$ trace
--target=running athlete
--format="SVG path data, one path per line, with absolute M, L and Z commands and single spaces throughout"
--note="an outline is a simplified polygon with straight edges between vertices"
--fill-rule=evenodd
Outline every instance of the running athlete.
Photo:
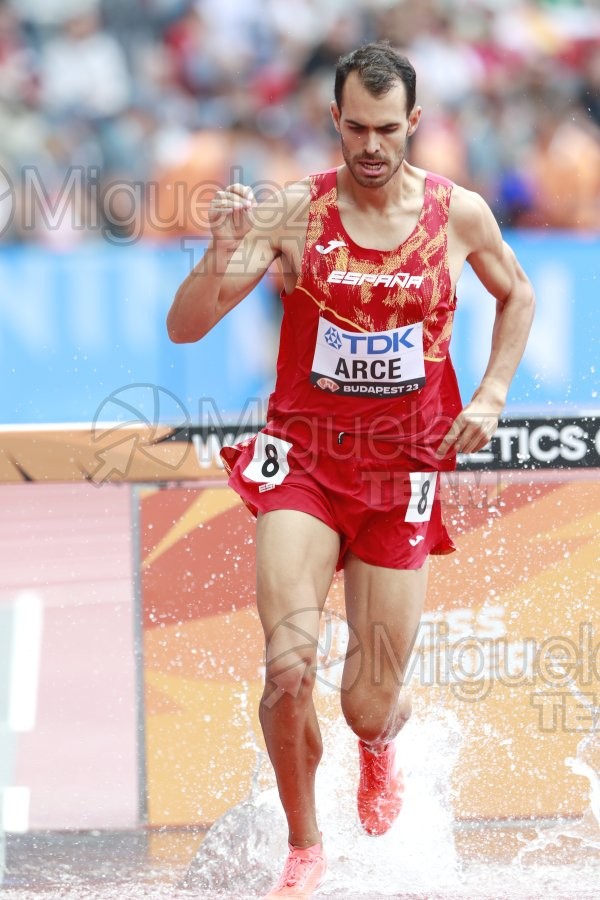
M 336 70 L 332 121 L 340 136 L 344 165 L 282 190 L 274 199 L 257 205 L 250 187 L 236 183 L 216 193 L 209 212 L 213 239 L 202 260 L 180 286 L 167 319 L 169 334 L 175 342 L 198 341 L 259 282 L 275 259 L 281 264 L 283 317 L 275 388 L 270 398 L 267 425 L 256 438 L 223 451 L 231 484 L 257 517 L 257 604 L 266 640 L 266 678 L 259 716 L 289 828 L 289 851 L 281 877 L 267 897 L 311 897 L 325 876 L 326 860 L 315 808 L 315 774 L 323 748 L 312 698 L 320 615 L 336 568 L 343 568 L 347 620 L 351 636 L 342 677 L 341 703 L 344 716 L 358 739 L 359 770 L 357 805 L 360 824 L 369 835 L 381 835 L 391 827 L 402 807 L 403 780 L 395 755 L 394 739 L 410 715 L 410 701 L 401 684 L 423 609 L 429 554 L 449 553 L 454 548 L 441 519 L 438 472 L 455 467 L 456 452 L 477 452 L 492 437 L 529 333 L 534 303 L 532 288 L 484 201 L 477 195 L 407 163 L 407 141 L 418 127 L 422 109 L 415 102 L 415 73 L 411 64 L 384 42 L 364 46 L 341 59 Z M 448 353 L 456 297 L 455 287 L 466 260 L 497 304 L 488 366 L 472 399 L 463 406 Z M 387 653 L 375 655 L 373 623 L 385 628 Z

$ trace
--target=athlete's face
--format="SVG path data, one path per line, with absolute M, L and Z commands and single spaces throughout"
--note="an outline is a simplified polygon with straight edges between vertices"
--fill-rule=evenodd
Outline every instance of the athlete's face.
M 331 110 L 335 127 L 340 134 L 343 157 L 350 173 L 361 186 L 369 188 L 382 187 L 388 183 L 399 169 L 405 157 L 407 141 L 416 129 L 420 118 L 421 108 L 416 106 L 409 115 L 406 108 L 406 94 L 404 85 L 400 80 L 383 96 L 375 97 L 365 88 L 356 72 L 351 72 L 344 85 L 341 111 L 334 101 Z

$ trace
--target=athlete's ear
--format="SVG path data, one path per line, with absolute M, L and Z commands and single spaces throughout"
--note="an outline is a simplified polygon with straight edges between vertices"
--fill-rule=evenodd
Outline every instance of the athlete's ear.
M 339 132 L 341 131 L 340 124 L 341 112 L 335 100 L 331 101 L 330 109 L 333 122 L 335 129 Z
M 412 136 L 417 129 L 421 117 L 422 109 L 420 106 L 415 106 L 409 116 L 409 125 L 407 133 L 407 136 Z

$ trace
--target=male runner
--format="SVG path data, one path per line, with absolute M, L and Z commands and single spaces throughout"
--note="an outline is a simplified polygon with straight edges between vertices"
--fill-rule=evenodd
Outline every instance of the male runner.
M 212 241 L 204 257 L 179 288 L 168 317 L 169 335 L 176 342 L 198 341 L 259 282 L 275 259 L 283 267 L 283 318 L 275 389 L 269 400 L 268 423 L 255 439 L 224 451 L 231 484 L 257 516 L 257 604 L 266 639 L 266 682 L 259 715 L 289 827 L 289 850 L 282 876 L 267 897 L 311 897 L 325 875 L 326 861 L 315 809 L 315 773 L 323 750 L 312 697 L 320 616 L 336 567 L 344 569 L 346 612 L 351 637 L 342 678 L 341 704 L 345 718 L 359 740 L 358 815 L 365 832 L 376 836 L 388 830 L 402 808 L 402 777 L 395 760 L 394 739 L 410 714 L 410 702 L 402 691 L 402 679 L 421 616 L 426 588 L 428 555 L 454 549 L 441 520 L 438 472 L 455 467 L 455 452 L 475 452 L 492 437 L 530 328 L 534 303 L 531 285 L 502 236 L 489 208 L 479 196 L 407 163 L 406 143 L 418 126 L 422 109 L 415 104 L 415 71 L 408 61 L 383 42 L 350 52 L 337 66 L 332 117 L 341 140 L 344 165 L 287 188 L 265 204 L 256 204 L 251 188 L 237 183 L 217 192 L 210 210 Z M 497 304 L 489 364 L 473 397 L 463 408 L 448 353 L 458 277 L 466 259 Z M 388 648 L 374 678 L 373 624 L 385 625 Z

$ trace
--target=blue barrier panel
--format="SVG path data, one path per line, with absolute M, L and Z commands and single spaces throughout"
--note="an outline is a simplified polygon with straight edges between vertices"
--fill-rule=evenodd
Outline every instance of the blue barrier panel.
M 526 353 L 511 387 L 508 413 L 531 412 L 553 415 L 557 413 L 600 409 L 600 378 L 598 372 L 600 349 L 600 320 L 598 314 L 600 282 L 600 237 L 581 237 L 557 233 L 522 232 L 505 235 L 534 284 L 537 301 L 536 316 Z M 468 398 L 477 384 L 488 358 L 494 306 L 470 268 L 466 266 L 458 286 L 458 308 L 451 350 L 464 397 Z
M 63 254 L 32 246 L 7 247 L 0 249 L 0 352 L 1 366 L 0 421 L 9 424 L 93 421 L 100 409 L 103 418 L 119 418 L 119 404 L 105 401 L 125 388 L 130 406 L 163 422 L 179 421 L 178 404 L 197 422 L 203 397 L 211 397 L 219 410 L 235 415 L 251 397 L 266 397 L 271 387 L 277 341 L 277 325 L 269 286 L 263 283 L 198 345 L 173 345 L 166 336 L 165 317 L 175 290 L 200 252 L 182 247 L 142 244 L 124 248 L 96 242 Z M 535 284 L 539 306 L 530 344 L 511 391 L 507 412 L 554 413 L 599 408 L 597 367 L 600 332 L 597 311 L 597 293 L 600 282 L 600 239 L 553 234 L 512 234 L 507 237 Z M 459 302 L 452 351 L 464 397 L 469 397 L 486 364 L 494 305 L 468 267 L 459 284 Z M 151 408 L 148 389 L 129 386 L 150 384 L 163 387 L 161 409 Z
M 232 312 L 198 345 L 173 345 L 166 335 L 165 318 L 175 291 L 191 267 L 191 255 L 178 247 L 139 245 L 127 248 L 95 243 L 69 253 L 56 254 L 45 249 L 29 247 L 4 248 L 0 253 L 0 353 L 2 380 L 0 422 L 9 423 L 90 422 L 103 405 L 109 418 L 118 418 L 118 405 L 104 402 L 113 394 L 138 383 L 159 385 L 177 396 L 193 420 L 200 396 L 214 397 L 221 408 L 230 412 L 242 407 L 248 394 L 263 394 L 273 363 L 262 347 L 273 333 L 272 301 L 264 285 Z M 165 403 L 160 410 L 147 409 L 148 391 L 128 388 L 127 399 L 136 409 L 167 422 L 174 421 L 173 404 Z

